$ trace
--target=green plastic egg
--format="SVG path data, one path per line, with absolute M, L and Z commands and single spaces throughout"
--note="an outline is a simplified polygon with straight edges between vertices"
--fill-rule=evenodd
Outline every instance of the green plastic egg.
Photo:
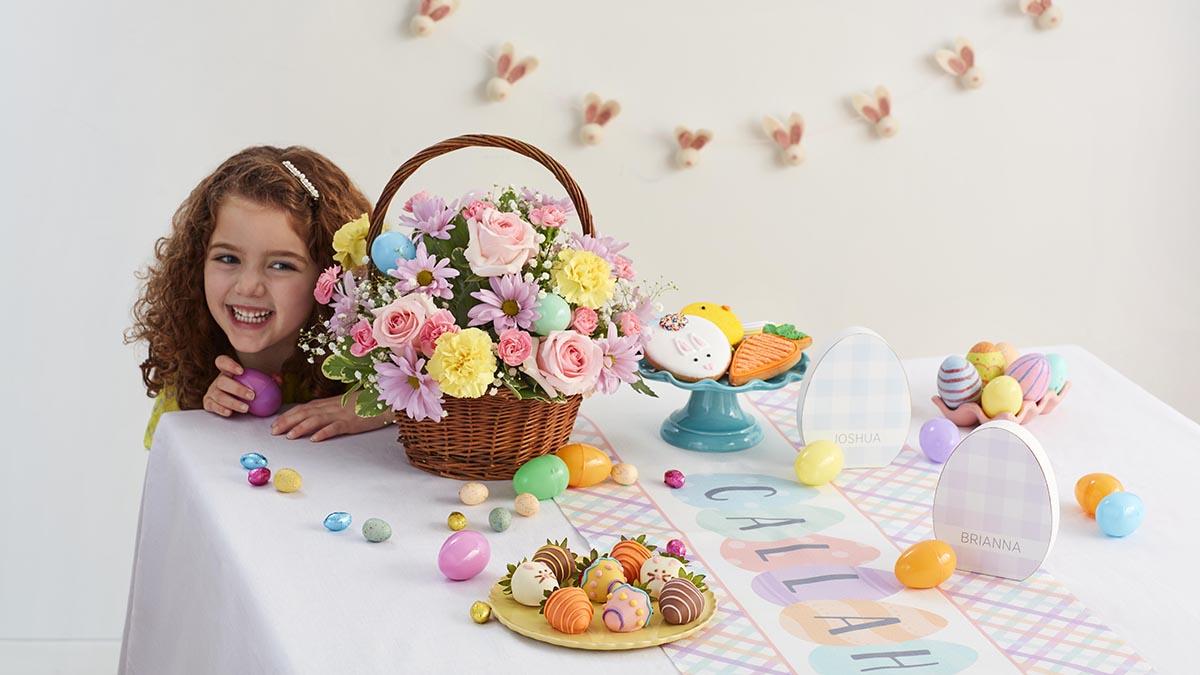
M 543 336 L 555 331 L 565 330 L 571 322 L 572 312 L 568 303 L 561 297 L 553 293 L 549 293 L 539 301 L 537 307 L 539 317 L 532 326 L 534 332 Z
M 513 486 L 516 494 L 531 493 L 540 500 L 552 499 L 560 494 L 567 488 L 569 480 L 569 471 L 565 461 L 554 455 L 545 455 L 528 461 L 519 468 L 513 478 Z

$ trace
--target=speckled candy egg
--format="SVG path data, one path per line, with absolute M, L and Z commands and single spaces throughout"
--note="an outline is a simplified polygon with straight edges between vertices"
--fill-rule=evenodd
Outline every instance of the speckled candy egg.
M 392 534 L 392 530 L 389 524 L 385 521 L 379 518 L 371 518 L 363 523 L 362 530 L 362 534 L 367 541 L 374 543 L 380 543 L 385 541 L 390 538 Z
M 968 402 L 977 401 L 980 397 L 983 385 L 977 369 L 962 356 L 953 355 L 946 358 L 939 368 L 937 383 L 938 395 L 949 409 L 955 409 Z
M 489 512 L 489 524 L 492 529 L 497 532 L 504 532 L 511 526 L 512 520 L 512 514 L 507 508 L 501 507 L 496 507 Z
M 1023 403 L 1023 392 L 1018 382 L 1012 377 L 1002 375 L 994 379 L 985 386 L 981 399 L 982 407 L 986 415 L 990 418 L 1005 413 L 1015 416 L 1019 413 Z
M 545 455 L 528 461 L 517 470 L 513 478 L 513 486 L 515 494 L 530 493 L 540 500 L 551 499 L 559 495 L 567 488 L 569 481 L 569 472 L 566 464 L 558 457 L 554 455 Z
M 604 481 L 611 474 L 613 466 L 610 458 L 604 452 L 592 445 L 581 443 L 575 443 L 564 446 L 555 453 L 567 466 L 569 474 L 568 487 L 588 487 Z
M 266 467 L 261 467 L 249 471 L 247 475 L 247 480 L 251 486 L 261 486 L 265 485 L 270 481 L 271 473 L 270 469 Z
M 966 360 L 975 366 L 983 382 L 984 386 L 996 377 L 1003 375 L 1006 363 L 1004 354 L 992 342 L 982 341 L 973 346 L 966 356 Z
M 646 626 L 653 614 L 650 596 L 646 591 L 626 583 L 615 586 L 604 606 L 602 614 L 602 619 L 606 627 L 612 632 L 630 632 L 638 630 Z
M 517 513 L 524 517 L 530 517 L 536 515 L 540 509 L 540 502 L 532 493 L 523 493 L 516 496 L 514 503 L 514 508 Z
M 580 578 L 580 586 L 585 591 L 592 602 L 602 602 L 606 601 L 611 590 L 627 581 L 624 576 L 624 572 L 620 562 L 610 557 L 600 557 L 585 569 Z
M 513 572 L 510 579 L 510 589 L 514 600 L 522 605 L 538 607 L 545 598 L 545 592 L 557 589 L 559 584 L 552 570 L 546 564 L 539 562 L 521 562 Z
M 282 468 L 274 476 L 274 484 L 277 491 L 283 493 L 293 493 L 301 489 L 302 483 L 302 477 L 296 470 L 289 468 Z
M 447 526 L 453 531 L 460 531 L 466 528 L 469 522 L 463 513 L 455 511 L 450 514 L 447 519 Z
M 678 577 L 679 573 L 684 567 L 682 562 L 675 558 L 654 554 L 642 564 L 639 580 L 649 591 L 652 597 L 658 597 L 662 587 L 666 582 Z
M 489 495 L 489 491 L 486 485 L 476 482 L 470 482 L 463 485 L 459 491 L 459 498 L 462 503 L 469 506 L 477 505 L 485 501 Z
M 240 462 L 242 467 L 248 470 L 252 470 L 265 467 L 269 464 L 266 457 L 257 452 L 249 452 L 241 455 Z
M 1042 354 L 1031 353 L 1020 357 L 1010 364 L 1006 370 L 1005 374 L 1016 379 L 1021 388 L 1024 400 L 1035 401 L 1041 400 L 1045 395 L 1048 389 L 1051 377 L 1051 369 L 1048 360 Z
M 324 526 L 330 531 L 337 532 L 342 531 L 348 528 L 352 521 L 351 513 L 338 511 L 328 514 L 324 520 Z
M 621 485 L 632 485 L 638 480 L 638 471 L 635 465 L 624 463 L 620 463 L 613 466 L 611 474 L 612 479 L 617 483 Z
M 911 588 L 921 589 L 932 588 L 947 580 L 953 573 L 957 563 L 957 558 L 953 549 L 943 541 L 932 539 L 913 544 L 898 557 L 894 567 L 894 572 L 898 581 Z

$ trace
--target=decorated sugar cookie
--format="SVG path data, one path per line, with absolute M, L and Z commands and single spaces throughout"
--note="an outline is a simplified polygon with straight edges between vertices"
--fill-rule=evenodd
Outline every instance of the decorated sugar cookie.
M 679 380 L 693 382 L 705 379 L 717 379 L 724 375 L 729 366 L 732 356 L 728 340 L 721 328 L 711 321 L 699 316 L 680 314 L 668 314 L 661 318 L 658 324 L 649 328 L 650 336 L 643 349 L 647 360 L 656 368 L 670 372 Z
M 730 306 L 709 302 L 695 302 L 684 307 L 679 313 L 684 315 L 697 316 L 710 320 L 718 326 L 726 336 L 731 346 L 736 346 L 741 342 L 745 334 L 744 328 L 738 316 L 731 310 Z

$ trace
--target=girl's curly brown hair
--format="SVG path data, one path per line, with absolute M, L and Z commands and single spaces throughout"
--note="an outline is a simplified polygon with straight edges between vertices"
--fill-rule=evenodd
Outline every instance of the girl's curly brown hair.
M 231 344 L 207 308 L 204 287 L 204 264 L 219 207 L 227 197 L 234 195 L 287 212 L 297 233 L 307 242 L 309 253 L 320 269 L 333 265 L 332 237 L 342 225 L 371 210 L 368 200 L 343 171 L 321 154 L 298 145 L 285 148 L 261 146 L 245 149 L 226 160 L 191 192 L 173 216 L 171 233 L 155 242 L 155 262 L 137 277 L 144 281 L 142 292 L 133 309 L 134 324 L 125 333 L 126 343 L 146 341 L 149 354 L 140 367 L 148 396 L 154 397 L 169 386 L 182 409 L 202 408 L 202 397 L 219 373 L 213 361 L 221 354 L 235 356 Z M 324 378 L 319 363 L 309 364 L 299 349 L 284 365 L 284 372 L 298 375 L 300 390 L 315 398 L 339 394 L 345 386 Z M 315 201 L 298 179 L 283 166 L 287 160 L 306 176 L 320 195 Z M 327 319 L 330 309 L 316 302 L 308 325 L 313 326 Z

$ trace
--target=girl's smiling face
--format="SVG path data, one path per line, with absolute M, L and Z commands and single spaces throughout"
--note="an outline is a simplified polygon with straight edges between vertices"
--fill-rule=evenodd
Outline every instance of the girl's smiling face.
M 319 272 L 306 244 L 296 232 L 289 216 L 285 211 L 234 195 L 224 199 L 217 212 L 215 228 L 209 242 L 204 269 L 205 294 L 209 311 L 225 333 L 244 366 L 277 373 L 295 349 L 301 328 L 306 324 L 314 305 L 313 288 Z

